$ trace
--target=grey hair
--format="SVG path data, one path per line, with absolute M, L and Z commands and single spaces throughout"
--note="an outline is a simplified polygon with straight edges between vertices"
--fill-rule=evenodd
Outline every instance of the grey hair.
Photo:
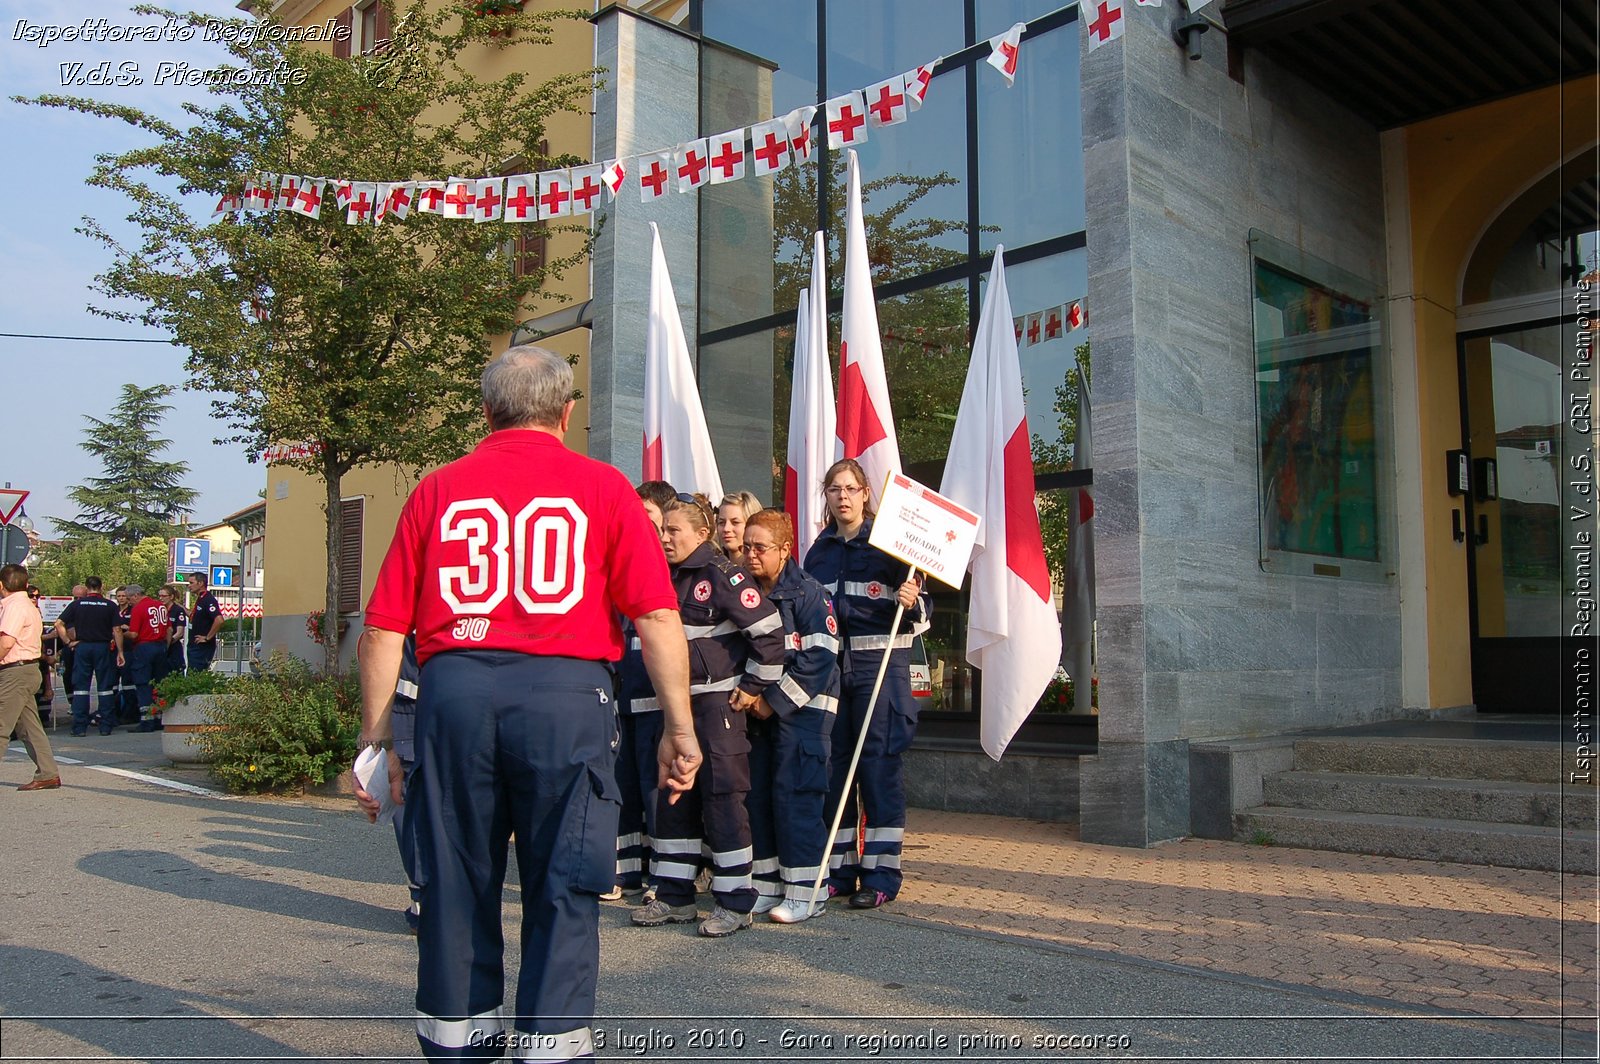
M 123 590 L 131 597 L 137 598 L 144 596 L 144 589 L 142 585 L 136 584 L 128 584 Z
M 523 345 L 509 349 L 488 364 L 481 376 L 482 395 L 491 429 L 497 430 L 523 427 L 554 428 L 560 424 L 562 415 L 573 391 L 572 368 L 562 356 L 533 345 Z

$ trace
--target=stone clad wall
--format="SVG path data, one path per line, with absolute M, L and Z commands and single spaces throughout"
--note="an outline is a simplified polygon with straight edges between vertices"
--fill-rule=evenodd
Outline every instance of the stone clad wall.
M 1125 38 L 1084 57 L 1083 84 L 1094 412 L 1101 713 L 1099 757 L 1084 761 L 1081 796 L 1084 840 L 1140 845 L 1190 833 L 1189 739 L 1253 736 L 1384 719 L 1400 708 L 1400 623 L 1397 585 L 1269 574 L 1260 569 L 1251 273 L 1247 240 L 1252 227 L 1383 286 L 1386 261 L 1378 132 L 1284 70 L 1246 52 L 1243 85 L 1228 76 L 1223 33 L 1206 34 L 1203 61 L 1190 61 L 1168 35 L 1172 11 L 1128 6 Z M 1393 506 L 1392 485 L 1379 504 Z

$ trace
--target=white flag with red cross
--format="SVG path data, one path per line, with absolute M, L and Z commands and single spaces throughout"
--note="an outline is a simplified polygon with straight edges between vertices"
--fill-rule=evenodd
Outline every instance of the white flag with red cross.
M 1034 474 L 1018 351 L 1009 326 L 1012 316 L 1004 275 L 1003 248 L 997 247 L 939 493 L 981 516 L 972 559 L 966 659 L 983 673 L 979 735 L 985 752 L 998 761 L 1054 676 L 1061 656 L 1062 628 L 1053 604 L 1051 583 L 1034 496 Z
M 905 87 L 908 109 L 914 111 L 919 110 L 925 101 L 936 63 L 935 61 L 920 65 L 902 76 Z
M 541 220 L 568 216 L 572 213 L 570 172 L 565 169 L 541 172 L 538 176 L 539 198 L 538 216 Z
M 453 177 L 447 180 L 442 209 L 443 216 L 450 219 L 471 219 L 474 214 L 476 195 L 476 179 Z
M 275 175 L 259 172 L 250 178 L 244 192 L 244 206 L 248 209 L 257 210 L 270 208 L 273 184 L 275 180 Z
M 838 404 L 836 458 L 856 458 L 866 473 L 874 505 L 890 473 L 900 471 L 900 456 L 891 408 L 868 255 L 861 198 L 860 166 L 856 151 L 849 151 Z
M 1004 33 L 990 39 L 991 52 L 986 61 L 1004 76 L 1009 87 L 1014 83 L 1019 57 L 1021 36 L 1026 27 L 1024 23 L 1020 22 L 1014 24 Z
M 1123 0 L 1086 0 L 1086 7 L 1081 9 L 1080 18 L 1084 23 L 1090 51 L 1123 36 L 1125 31 L 1125 24 Z
M 742 179 L 745 168 L 745 129 L 741 128 L 708 137 L 708 158 L 711 184 L 720 184 Z
M 379 203 L 376 220 L 381 221 L 389 216 L 397 220 L 404 220 L 411 212 L 415 203 L 415 184 L 410 182 L 397 182 L 379 185 Z
M 219 198 L 213 210 L 212 217 L 214 219 L 241 209 L 244 205 L 245 199 L 243 195 L 237 192 L 225 192 Z
M 572 168 L 570 173 L 573 214 L 585 214 L 593 212 L 600 204 L 602 188 L 602 166 L 597 164 Z
M 321 178 L 304 177 L 299 180 L 297 193 L 289 210 L 315 220 L 320 217 L 320 212 L 324 199 L 325 180 Z
M 652 222 L 652 263 L 645 354 L 642 480 L 665 480 L 682 492 L 701 492 L 713 499 L 721 499 L 723 490 L 684 333 L 657 226 Z
M 907 120 L 909 112 L 903 74 L 869 86 L 865 93 L 869 122 L 875 128 L 901 123 Z
M 1075 330 L 1083 327 L 1086 322 L 1086 314 L 1082 301 L 1075 301 L 1067 305 L 1065 313 L 1065 321 L 1069 330 Z
M 1023 346 L 1034 346 L 1044 341 L 1041 311 L 1025 315 L 1023 337 Z
M 337 179 L 332 184 L 332 193 L 335 206 L 341 209 L 347 209 L 352 193 L 353 182 L 347 179 Z
M 345 206 L 347 224 L 363 224 L 374 220 L 377 203 L 377 184 L 369 182 L 351 183 Z
M 790 150 L 787 127 L 782 119 L 775 119 L 751 127 L 751 169 L 756 176 L 767 176 L 785 169 L 790 163 Z
M 414 208 L 418 214 L 444 215 L 444 197 L 446 193 L 446 183 L 442 181 L 417 182 Z
M 532 222 L 538 219 L 538 187 L 536 174 L 525 173 L 508 176 L 507 181 L 502 217 L 504 221 L 512 223 Z
M 797 161 L 809 160 L 813 154 L 814 142 L 811 126 L 818 108 L 814 106 L 803 106 L 793 110 L 784 116 L 782 120 L 787 131 L 792 152 Z
M 642 202 L 650 202 L 663 196 L 671 186 L 673 170 L 672 151 L 663 151 L 638 156 L 636 160 L 641 199 Z
M 622 160 L 608 160 L 601 167 L 601 180 L 607 191 L 608 197 L 608 202 L 615 200 L 626 177 L 626 166 Z
M 695 190 L 707 183 L 709 179 L 709 169 L 707 142 L 706 138 L 701 138 L 680 144 L 673 150 L 673 170 L 677 191 L 684 193 Z
M 274 204 L 275 209 L 281 211 L 288 211 L 293 209 L 297 200 L 301 178 L 296 175 L 284 174 L 277 178 L 277 192 Z
M 824 108 L 828 147 L 834 150 L 861 144 L 867 140 L 866 111 L 864 95 L 859 89 L 826 101 Z
M 1025 327 L 1025 315 L 1023 316 L 1015 316 L 1013 319 L 1015 339 L 1020 347 L 1021 345 Z
M 784 508 L 794 521 L 796 556 L 803 559 L 828 518 L 822 493 L 822 479 L 832 463 L 836 444 L 836 410 L 832 373 L 827 350 L 827 291 L 825 275 L 826 249 L 822 232 L 814 234 L 811 286 L 799 293 L 784 491 Z
M 478 223 L 496 222 L 502 218 L 504 200 L 505 178 L 501 177 L 477 179 L 474 189 L 474 221 Z
M 1056 340 L 1065 334 L 1065 306 L 1054 306 L 1043 312 L 1043 340 Z

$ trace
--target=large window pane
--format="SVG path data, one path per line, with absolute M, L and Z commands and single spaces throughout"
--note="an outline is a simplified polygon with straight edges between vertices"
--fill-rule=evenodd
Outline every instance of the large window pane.
M 827 95 L 834 96 L 875 83 L 961 49 L 965 45 L 963 0 L 827 0 Z
M 1074 22 L 1023 43 L 1015 84 L 1009 87 L 990 70 L 979 70 L 978 91 L 979 190 L 982 250 L 989 251 L 998 243 L 1016 247 L 1084 229 L 1085 221 L 1079 75 L 1079 29 Z
M 816 5 L 812 3 L 784 4 L 779 12 L 770 5 L 741 0 L 704 0 L 703 33 L 708 38 L 728 44 L 768 61 L 777 67 L 772 77 L 771 113 L 751 120 L 760 121 L 818 100 L 816 63 L 817 51 Z
M 1059 0 L 976 0 L 976 40 L 985 40 L 1004 32 L 1015 22 L 1030 22 L 1050 13 L 1076 5 L 1063 3 Z

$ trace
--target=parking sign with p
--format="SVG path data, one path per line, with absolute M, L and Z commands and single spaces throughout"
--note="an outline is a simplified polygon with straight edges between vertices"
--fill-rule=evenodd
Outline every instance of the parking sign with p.
M 171 542 L 170 552 L 171 568 L 175 576 L 190 573 L 199 573 L 209 575 L 211 545 L 209 540 L 178 538 Z

